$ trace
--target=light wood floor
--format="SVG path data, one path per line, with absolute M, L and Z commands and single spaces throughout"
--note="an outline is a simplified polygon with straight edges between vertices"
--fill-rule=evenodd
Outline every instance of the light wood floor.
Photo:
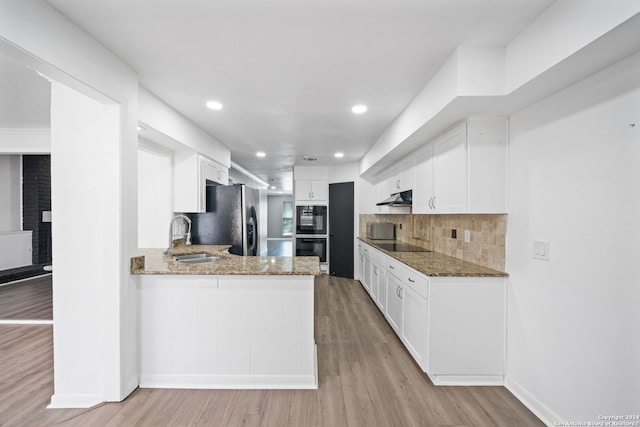
M 43 275 L 34 278 L 0 286 L 0 319 L 31 320 L 52 320 L 52 274 Z
M 44 409 L 53 391 L 52 364 L 52 326 L 0 326 L 0 425 L 13 426 L 33 425 L 90 426 L 180 426 L 195 425 L 218 426 L 381 426 L 543 426 L 541 422 L 503 387 L 434 387 L 411 358 L 359 283 L 352 280 L 323 276 L 316 280 L 316 338 L 319 356 L 319 390 L 182 390 L 138 389 L 123 402 L 104 404 L 89 410 Z

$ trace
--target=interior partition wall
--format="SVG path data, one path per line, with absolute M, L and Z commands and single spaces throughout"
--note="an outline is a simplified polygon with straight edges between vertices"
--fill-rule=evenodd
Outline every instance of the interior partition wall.
M 51 264 L 52 260 L 51 217 L 51 156 L 47 155 L 22 155 L 22 204 L 23 230 L 32 230 L 32 264 Z

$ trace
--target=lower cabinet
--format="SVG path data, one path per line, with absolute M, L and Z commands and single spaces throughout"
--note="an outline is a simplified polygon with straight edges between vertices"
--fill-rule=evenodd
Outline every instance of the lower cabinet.
M 387 277 L 387 303 L 384 313 L 390 325 L 394 330 L 394 331 L 400 335 L 402 334 L 403 326 L 403 303 L 402 298 L 403 284 L 394 276 L 390 274 Z
M 426 328 L 428 320 L 428 300 L 423 298 L 410 287 L 406 286 L 401 289 L 401 295 L 403 311 L 403 325 L 401 339 L 418 364 L 425 370 L 426 366 L 427 342 Z
M 387 285 L 386 272 L 382 266 L 382 264 L 376 261 L 372 261 L 372 296 L 375 302 L 383 313 L 386 306 L 387 296 L 386 294 L 387 290 Z
M 422 274 L 365 243 L 360 243 L 363 267 L 370 272 L 363 285 L 414 359 L 435 385 L 502 385 L 504 381 L 505 335 L 505 316 L 506 280 L 499 277 L 429 277 Z

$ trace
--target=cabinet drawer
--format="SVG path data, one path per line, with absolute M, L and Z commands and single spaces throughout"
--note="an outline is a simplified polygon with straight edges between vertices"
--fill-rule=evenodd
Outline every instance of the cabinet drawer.
M 411 288 L 423 298 L 427 299 L 429 295 L 429 278 L 402 263 L 392 258 L 387 258 L 385 265 L 387 271 L 399 279 L 402 283 Z

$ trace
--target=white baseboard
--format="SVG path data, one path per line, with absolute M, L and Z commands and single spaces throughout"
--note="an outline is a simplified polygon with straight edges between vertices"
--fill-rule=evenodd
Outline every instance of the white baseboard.
M 77 408 L 89 408 L 98 404 L 103 403 L 104 400 L 102 395 L 95 395 L 91 394 L 83 395 L 63 395 L 55 394 L 51 397 L 51 401 L 47 408 L 50 409 Z
M 500 375 L 432 375 L 427 373 L 433 384 L 437 386 L 504 386 L 504 376 Z
M 317 377 L 313 375 L 280 376 L 276 375 L 263 376 L 245 375 L 140 375 L 140 388 L 149 388 L 208 389 L 318 389 Z
M 564 424 L 561 418 L 518 383 L 506 376 L 504 386 L 523 404 L 530 410 L 543 422 L 548 426 L 558 426 L 556 425 Z

